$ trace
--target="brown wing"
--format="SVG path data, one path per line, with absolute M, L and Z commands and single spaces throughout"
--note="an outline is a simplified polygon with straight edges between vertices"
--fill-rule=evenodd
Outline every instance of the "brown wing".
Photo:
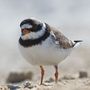
M 57 31 L 53 31 L 54 35 L 55 33 L 56 41 L 58 41 L 60 45 L 60 46 L 66 49 L 70 48 L 74 46 L 73 42 L 63 35 L 61 32 Z
M 59 42 L 60 47 L 61 47 L 65 49 L 72 48 L 74 45 L 74 43 L 66 37 L 58 30 L 52 27 L 51 28 L 48 24 L 49 30 L 53 33 L 52 36 L 54 33 L 55 41 L 58 42 Z

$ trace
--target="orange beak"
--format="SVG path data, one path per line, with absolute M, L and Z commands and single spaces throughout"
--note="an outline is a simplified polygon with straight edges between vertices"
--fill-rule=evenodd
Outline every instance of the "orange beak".
M 22 35 L 26 35 L 26 34 L 30 33 L 30 30 L 26 29 L 22 29 L 22 31 L 21 29 Z

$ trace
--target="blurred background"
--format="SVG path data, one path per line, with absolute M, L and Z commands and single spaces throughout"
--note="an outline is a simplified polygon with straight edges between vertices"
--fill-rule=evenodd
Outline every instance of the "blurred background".
M 59 64 L 60 72 L 61 76 L 62 74 L 71 73 L 76 73 L 81 70 L 84 70 L 88 72 L 90 71 L 90 24 L 90 0 L 0 0 L 0 82 L 2 83 L 10 72 L 21 72 L 32 71 L 34 74 L 34 80 L 38 80 L 40 77 L 40 71 L 38 66 L 33 66 L 26 61 L 24 59 L 21 55 L 18 48 L 18 40 L 20 36 L 20 29 L 19 25 L 22 20 L 28 18 L 33 17 L 42 21 L 47 22 L 47 23 L 60 29 L 60 31 L 70 39 L 73 40 L 79 40 L 77 39 L 83 40 L 83 44 L 82 42 L 70 55 L 66 60 Z M 46 77 L 53 76 L 54 68 L 49 66 L 47 67 L 45 66 L 46 73 Z

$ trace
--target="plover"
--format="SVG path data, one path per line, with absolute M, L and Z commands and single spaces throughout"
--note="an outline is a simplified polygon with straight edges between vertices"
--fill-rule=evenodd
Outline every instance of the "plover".
M 59 81 L 58 80 L 58 64 L 66 58 L 70 53 L 75 45 L 79 42 L 81 42 L 81 40 L 72 41 L 70 40 L 66 37 L 58 30 L 55 28 L 54 28 L 48 24 L 34 19 L 27 19 L 23 20 L 20 24 L 21 31 L 21 35 L 19 39 L 19 47 L 22 54 L 25 59 L 30 63 L 34 65 L 39 65 L 41 70 L 41 80 L 40 84 L 43 84 L 44 72 L 43 64 L 44 65 L 53 65 L 55 68 L 55 82 Z

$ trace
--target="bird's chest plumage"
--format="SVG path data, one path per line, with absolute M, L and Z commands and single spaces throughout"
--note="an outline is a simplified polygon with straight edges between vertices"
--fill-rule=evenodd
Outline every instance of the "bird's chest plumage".
M 34 46 L 28 47 L 24 47 L 20 45 L 19 46 L 21 52 L 25 59 L 32 64 L 39 65 L 55 65 L 62 61 L 62 60 L 66 58 L 71 50 L 69 49 L 70 50 L 66 49 L 65 50 L 58 47 L 53 41 L 51 37 L 50 37 L 44 41 L 40 44 Z

